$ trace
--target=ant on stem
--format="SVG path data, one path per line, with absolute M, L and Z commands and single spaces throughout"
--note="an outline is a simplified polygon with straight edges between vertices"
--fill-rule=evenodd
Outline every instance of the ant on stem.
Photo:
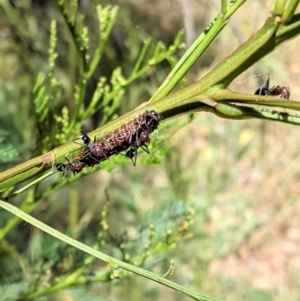
M 256 95 L 269 96 L 276 96 L 280 95 L 280 98 L 287 99 L 289 99 L 290 95 L 290 91 L 288 87 L 282 86 L 282 87 L 278 85 L 271 88 L 269 88 L 270 77 L 268 72 L 268 77 L 267 79 L 260 88 L 256 90 L 254 94 Z

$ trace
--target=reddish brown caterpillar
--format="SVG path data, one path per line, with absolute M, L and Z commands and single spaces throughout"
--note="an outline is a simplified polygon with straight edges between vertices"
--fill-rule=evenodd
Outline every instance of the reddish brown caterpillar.
M 83 134 L 82 139 L 83 143 L 87 146 L 86 150 L 88 149 L 90 153 L 90 157 L 98 162 L 105 160 L 111 156 L 116 155 L 124 151 L 128 150 L 125 155 L 131 159 L 135 166 L 137 154 L 137 150 L 140 146 L 145 152 L 150 153 L 146 144 L 150 142 L 150 135 L 158 126 L 161 119 L 160 115 L 156 111 L 152 110 L 153 111 L 147 111 L 140 115 L 138 117 L 117 129 L 116 130 L 97 142 L 92 143 L 90 138 L 87 135 Z
M 88 136 L 82 132 L 82 139 L 83 143 L 87 147 L 74 159 L 73 163 L 68 160 L 67 164 L 60 163 L 55 166 L 58 171 L 66 172 L 67 170 L 71 170 L 74 175 L 83 170 L 84 166 L 92 166 L 101 162 L 107 159 L 112 155 L 116 155 L 126 150 L 125 156 L 131 159 L 134 166 L 136 163 L 138 148 L 142 148 L 145 152 L 149 153 L 148 147 L 146 143 L 150 143 L 150 135 L 159 125 L 161 117 L 155 110 L 148 111 L 148 110 L 136 118 L 126 124 L 122 125 L 122 126 L 106 136 L 101 140 L 92 142 Z

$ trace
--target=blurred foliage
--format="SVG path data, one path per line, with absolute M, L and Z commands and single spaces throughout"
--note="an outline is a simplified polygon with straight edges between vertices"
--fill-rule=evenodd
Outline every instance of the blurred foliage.
M 75 136 L 84 120 L 88 131 L 100 124 L 104 124 L 118 115 L 128 111 L 149 98 L 155 87 L 149 90 L 152 85 L 159 84 L 152 75 L 157 73 L 154 68 L 166 69 L 168 64 L 164 62 L 165 56 L 170 56 L 171 52 L 166 53 L 164 44 L 160 42 L 155 45 L 144 31 L 133 26 L 127 13 L 119 19 L 115 27 L 111 27 L 115 21 L 110 13 L 116 14 L 116 8 L 111 7 L 112 11 L 98 7 L 96 2 L 79 4 L 77 17 L 75 6 L 70 11 L 67 3 L 61 5 L 61 11 L 66 13 L 65 17 L 69 22 L 69 31 L 54 2 L 26 1 L 5 1 L 1 6 L 1 23 L 3 44 L 1 44 L 3 65 L 13 64 L 14 68 L 8 67 L 2 69 L 12 71 L 1 75 L 3 88 L 3 105 L 7 109 L 2 119 L 3 124 L 17 149 L 19 144 L 30 146 L 29 154 L 44 152 Z M 181 47 L 179 35 L 173 51 Z M 19 87 L 6 92 L 10 85 Z M 5 99 L 16 99 L 7 105 Z M 15 138 L 18 130 L 20 131 L 19 140 Z M 34 87 L 30 98 L 30 87 Z M 30 157 L 23 152 L 24 159 Z M 22 114 L 15 114 L 21 108 Z M 57 21 L 49 25 L 53 18 Z M 70 35 L 74 35 L 75 45 Z M 120 102 L 120 97 L 128 100 Z M 99 21 L 94 11 L 98 12 Z M 70 2 L 70 8 L 75 4 Z M 48 40 L 50 34 L 50 48 Z M 154 67 L 161 62 L 161 66 Z
M 163 275 L 172 267 L 170 259 L 175 258 L 175 273 L 170 276 L 172 280 L 201 291 L 231 300 L 296 300 L 299 296 L 297 245 L 299 241 L 298 168 L 290 159 L 299 160 L 298 133 L 296 128 L 268 125 L 261 121 L 234 123 L 202 115 L 193 119 L 182 118 L 162 123 L 150 146 L 150 156 L 139 154 L 139 166 L 133 168 L 125 157 L 119 156 L 102 164 L 103 171 L 93 175 L 94 170 L 86 170 L 87 175 L 76 183 L 73 177 L 64 180 L 64 188 L 50 196 L 38 197 L 51 181 L 46 181 L 34 190 L 35 201 L 40 201 L 33 215 L 64 233 L 115 257 L 139 265 Z M 0 6 L 1 61 L 0 80 L 1 130 L 1 169 L 45 151 L 77 136 L 81 126 L 89 130 L 103 124 L 148 100 L 168 73 L 171 60 L 162 60 L 150 66 L 146 64 L 158 50 L 163 53 L 174 43 L 175 37 L 181 27 L 182 11 L 169 1 L 143 2 L 139 5 L 131 1 L 108 3 L 120 5 L 118 17 L 104 48 L 100 62 L 81 93 L 79 59 L 84 65 L 91 61 L 99 43 L 99 27 L 96 1 L 80 1 L 78 8 L 84 19 L 88 34 L 78 42 L 89 46 L 83 49 L 83 56 L 79 58 L 70 32 L 54 1 L 3 1 Z M 188 298 L 121 270 L 104 264 L 22 222 L 0 240 L 0 300 L 19 300 L 40 299 L 34 293 L 44 293 L 43 300 L 97 300 L 101 299 L 156 300 L 161 299 L 184 300 Z M 257 25 L 247 19 L 245 11 L 236 17 L 243 26 L 230 25 L 225 34 L 226 40 L 219 39 L 190 76 L 201 77 L 220 52 L 229 52 Z M 270 68 L 279 82 L 288 82 L 287 73 L 295 92 L 300 68 L 294 66 L 295 61 L 282 51 L 263 60 L 260 67 L 254 67 L 244 78 L 256 73 L 258 69 Z M 216 12 L 206 1 L 196 4 L 196 25 L 201 29 Z M 147 49 L 143 61 L 145 69 L 136 78 L 132 72 L 143 49 Z M 0 226 L 4 229 L 13 218 L 1 209 Z M 253 91 L 257 87 L 255 80 L 243 85 L 235 84 L 236 89 Z M 262 1 L 253 1 L 251 8 L 258 15 L 262 13 Z M 288 67 L 279 72 L 275 67 L 281 59 Z M 29 192 L 13 201 L 19 203 L 31 197 Z M 150 40 L 150 36 L 163 41 L 166 46 Z M 161 162 L 166 157 L 165 165 L 148 165 Z M 80 97 L 83 105 L 77 113 Z M 58 175 L 55 183 L 60 183 L 62 175 Z M 182 46 L 178 38 L 176 50 Z M 111 110 L 104 109 L 108 103 Z
M 2 102 L 10 104 L 3 113 L 3 126 L 8 130 L 2 134 L 2 162 L 15 163 L 17 154 L 22 153 L 21 160 L 33 155 L 33 150 L 37 153 L 45 152 L 75 136 L 84 122 L 89 127 L 107 123 L 111 119 L 135 107 L 147 99 L 158 82 L 153 77 L 156 68 L 160 68 L 162 73 L 169 69 L 166 58 L 174 62 L 173 53 L 182 47 L 180 32 L 170 44 L 165 46 L 163 42 L 154 42 L 143 30 L 135 28 L 128 15 L 124 15 L 117 26 L 113 27 L 117 16 L 117 7 L 101 7 L 95 3 L 86 6 L 82 2 L 78 7 L 75 1 L 68 3 L 59 2 L 57 7 L 54 2 L 8 1 L 1 4 L 1 22 L 2 36 L 7 44 L 2 44 L 2 60 L 6 61 L 9 54 L 13 59 L 6 70 L 13 70 L 11 66 L 17 66 L 18 70 L 11 74 L 1 74 L 3 93 Z M 119 277 L 119 272 L 111 267 L 95 263 L 94 257 L 86 257 L 56 240 L 21 225 L 8 233 L 7 238 L 1 240 L 0 280 L 2 292 L 0 300 L 27 300 L 58 291 L 62 288 L 87 283 L 106 282 Z M 25 205 L 32 196 L 36 203 L 43 201 L 37 212 L 46 219 L 55 217 L 55 227 L 60 227 L 60 221 L 66 220 L 67 233 L 98 248 L 126 261 L 139 265 L 145 265 L 146 259 L 165 252 L 187 234 L 191 220 L 188 207 L 177 209 L 163 208 L 166 214 L 173 214 L 172 223 L 159 225 L 156 214 L 133 237 L 124 230 L 115 233 L 115 225 L 110 226 L 106 220 L 109 208 L 105 205 L 101 214 L 95 216 L 87 211 L 87 220 L 79 218 L 79 193 L 72 189 L 71 193 L 70 212 L 70 223 L 68 228 L 67 208 L 62 207 L 57 211 L 56 205 L 46 210 L 49 202 L 42 196 L 38 197 L 38 192 L 30 193 L 23 200 Z M 155 145 L 162 144 L 163 140 L 158 140 L 150 146 L 151 154 L 144 163 L 153 163 L 158 160 L 159 154 L 154 149 Z M 1 210 L 2 237 L 5 236 L 5 226 L 16 221 Z M 103 164 L 102 168 L 111 170 L 122 161 L 122 157 Z M 125 205 L 123 195 L 117 195 L 118 203 Z M 20 131 L 19 140 L 9 137 L 15 137 L 16 129 Z M 17 236 L 21 236 L 23 240 L 19 239 L 17 244 L 12 243 Z M 158 256 L 153 262 L 148 262 L 149 267 L 157 263 Z M 161 266 L 167 272 L 168 263 Z M 165 147 L 160 145 L 160 153 L 164 152 Z M 90 231 L 82 231 L 88 226 L 92 227 Z M 121 106 L 121 98 L 128 99 Z M 126 272 L 121 272 L 122 278 L 126 277 Z M 13 90 L 6 90 L 11 83 Z M 61 175 L 56 182 L 60 186 Z M 126 204 L 134 202 L 131 197 Z M 6 98 L 17 101 L 6 102 Z M 26 86 L 19 84 L 25 80 Z M 140 209 L 136 208 L 137 217 Z M 67 186 L 67 180 L 62 185 Z

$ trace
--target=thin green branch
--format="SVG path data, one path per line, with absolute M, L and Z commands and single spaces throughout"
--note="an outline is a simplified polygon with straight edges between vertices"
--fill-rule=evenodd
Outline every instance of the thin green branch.
M 42 287 L 39 291 L 38 289 L 34 290 L 27 294 L 23 297 L 25 300 L 29 300 L 38 298 L 60 290 L 66 289 L 72 286 L 72 287 L 89 283 L 102 282 L 110 280 L 109 275 L 109 268 L 103 269 L 95 278 L 87 277 L 84 274 L 88 266 L 96 259 L 94 256 L 91 256 L 85 260 L 83 265 L 69 275 L 65 277 L 61 277 L 59 280 L 47 287 Z
M 150 102 L 154 102 L 169 94 L 172 90 L 184 76 L 197 60 L 209 46 L 227 24 L 230 18 L 238 8 L 240 8 L 247 0 L 238 0 L 233 2 L 231 6 L 227 7 L 227 14 L 220 13 L 206 28 L 204 32 L 200 35 L 183 56 L 172 70 L 160 87 L 150 100 Z
M 9 195 L 9 201 L 13 200 L 15 196 L 19 195 L 30 188 L 32 189 L 25 198 L 20 206 L 21 210 L 27 213 L 31 213 L 39 204 L 39 202 L 47 197 L 64 186 L 76 180 L 75 177 L 68 178 L 64 181 L 60 181 L 59 177 L 56 181 L 55 181 L 43 191 L 41 195 L 36 196 L 36 188 L 38 183 L 44 178 L 48 177 L 52 173 L 49 173 L 35 180 L 33 184 L 31 183 L 14 192 L 13 194 Z M 12 228 L 13 228 L 19 223 L 20 219 L 16 216 L 10 219 L 8 223 L 2 228 L 0 228 L 0 242 L 6 235 L 6 234 L 10 232 Z
M 284 12 L 284 9 L 286 4 L 286 0 L 275 0 L 273 3 L 271 10 L 271 13 L 276 16 L 282 16 Z
M 274 110 L 270 110 L 265 108 L 255 107 L 257 108 L 238 105 L 230 105 L 226 103 L 218 103 L 222 106 L 222 110 L 220 107 L 214 109 L 210 107 L 207 107 L 206 111 L 214 114 L 220 117 L 227 119 L 243 120 L 250 119 L 261 119 L 265 120 L 276 121 L 288 124 L 300 125 L 300 116 L 286 112 L 282 112 Z M 235 113 L 233 117 L 231 110 L 237 110 L 242 114 L 236 115 Z
M 73 10 L 72 20 L 73 18 L 73 24 L 69 17 L 66 9 L 63 2 L 57 1 L 60 11 L 63 16 L 71 34 L 74 43 L 76 48 L 79 73 L 79 94 L 76 100 L 76 110 L 72 121 L 69 126 L 69 130 L 74 128 L 74 124 L 78 123 L 83 104 L 86 88 L 87 83 L 86 76 L 87 67 L 86 56 L 86 48 L 81 46 L 78 36 L 76 32 L 76 25 L 74 25 L 76 21 L 76 14 Z M 78 32 L 82 32 L 82 25 L 83 19 L 81 18 L 78 23 L 78 28 L 79 26 Z
M 133 69 L 132 70 L 131 75 L 130 77 L 137 73 L 139 70 L 148 50 L 150 45 L 151 45 L 151 38 L 149 38 L 144 41 L 144 44 L 141 51 Z
M 285 23 L 290 22 L 294 15 L 297 7 L 298 7 L 300 1 L 298 0 L 290 0 L 287 6 L 284 11 L 283 15 L 282 16 L 282 22 Z
M 86 69 L 85 58 L 86 53 L 85 50 L 81 49 L 81 47 L 77 37 L 76 32 L 75 25 L 73 25 L 69 19 L 65 8 L 63 4 L 63 2 L 57 1 L 58 6 L 62 15 L 64 18 L 67 25 L 72 36 L 72 39 L 75 45 L 77 52 L 77 56 L 79 68 L 80 73 L 84 73 Z M 75 18 L 74 20 L 74 24 L 75 24 Z
M 96 140 L 103 138 L 105 134 L 114 130 L 132 119 L 147 109 L 154 109 L 161 113 L 164 117 L 170 117 L 180 113 L 180 109 L 184 113 L 188 104 L 192 108 L 196 107 L 203 108 L 203 103 L 207 105 L 202 96 L 202 100 L 197 102 L 201 94 L 213 95 L 218 89 L 226 87 L 237 75 L 244 71 L 256 61 L 274 49 L 283 42 L 298 35 L 300 31 L 300 15 L 298 14 L 286 25 L 279 23 L 279 19 L 275 18 L 268 18 L 261 30 L 242 45 L 231 55 L 229 56 L 207 75 L 198 82 L 188 87 L 170 95 L 153 103 L 149 103 L 92 132 L 90 135 L 96 137 Z M 39 156 L 4 172 L 0 173 L 0 192 L 30 178 L 35 175 L 46 170 L 47 166 L 43 164 L 44 160 L 44 156 Z M 77 154 L 82 146 L 69 142 L 53 150 L 49 153 L 54 161 L 64 157 L 66 153 Z M 195 99 L 196 103 L 192 104 Z
M 100 24 L 99 23 L 100 38 L 99 43 L 96 50 L 91 63 L 88 69 L 86 74 L 86 78 L 88 79 L 92 76 L 96 69 L 102 56 L 103 51 L 107 41 L 109 37 L 113 27 L 117 19 L 118 11 L 118 7 L 115 6 L 115 7 L 103 9 L 103 12 L 104 16 L 102 18 L 102 10 L 101 6 L 98 6 L 97 9 L 98 17 Z M 102 22 L 105 23 L 109 23 L 104 26 L 103 26 Z M 109 14 L 109 17 L 105 16 L 107 14 Z
M 239 93 L 232 91 L 224 89 L 220 89 L 215 92 L 211 97 L 217 102 L 222 101 L 222 102 L 245 103 L 243 104 L 260 105 L 273 107 L 277 107 L 296 110 L 300 111 L 300 102 L 298 101 L 282 99 L 274 97 L 262 96 L 249 94 Z
M 28 193 L 25 199 L 20 207 L 20 211 L 21 210 L 24 212 L 30 213 L 31 212 L 38 206 L 39 202 L 34 202 L 34 192 L 32 191 Z M 3 228 L 0 228 L 0 241 L 10 232 L 12 228 L 16 227 L 16 225 L 20 222 L 20 218 L 18 216 L 14 216 L 7 222 Z
M 221 87 L 227 87 L 232 80 L 248 68 L 255 62 L 260 58 L 261 49 L 265 47 L 265 45 L 273 45 L 275 41 L 275 34 L 280 24 L 278 19 L 274 18 L 268 18 L 262 28 L 253 36 L 240 47 L 232 54 L 227 57 L 220 63 L 208 74 L 199 82 L 199 85 L 207 82 L 209 85 L 209 87 L 217 85 Z
M 227 10 L 227 0 L 221 0 L 221 12 L 224 14 L 226 14 Z
M 221 301 L 218 299 L 212 298 L 202 294 L 193 291 L 183 287 L 165 278 L 154 273 L 132 265 L 122 261 L 116 259 L 94 249 L 82 243 L 67 236 L 45 224 L 31 216 L 22 211 L 16 207 L 6 202 L 0 201 L 0 207 L 8 211 L 43 231 L 60 240 L 84 252 L 102 260 L 110 264 L 111 263 L 130 272 L 134 273 L 148 279 L 152 280 L 165 286 L 171 288 L 188 296 L 195 300 L 204 301 Z

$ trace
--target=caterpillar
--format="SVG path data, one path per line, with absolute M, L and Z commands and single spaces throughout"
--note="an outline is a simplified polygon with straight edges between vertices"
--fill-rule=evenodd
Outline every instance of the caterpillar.
M 55 166 L 58 171 L 65 172 L 68 170 L 72 171 L 74 175 L 82 171 L 85 166 L 93 166 L 107 159 L 113 155 L 117 155 L 125 150 L 125 156 L 131 159 L 134 166 L 136 165 L 138 147 L 142 149 L 147 153 L 149 153 L 147 144 L 150 143 L 150 136 L 153 131 L 158 128 L 161 118 L 158 112 L 153 110 L 147 111 L 122 126 L 98 141 L 92 142 L 89 136 L 82 132 L 82 141 L 86 148 L 71 162 L 67 159 L 68 163 L 59 163 Z

